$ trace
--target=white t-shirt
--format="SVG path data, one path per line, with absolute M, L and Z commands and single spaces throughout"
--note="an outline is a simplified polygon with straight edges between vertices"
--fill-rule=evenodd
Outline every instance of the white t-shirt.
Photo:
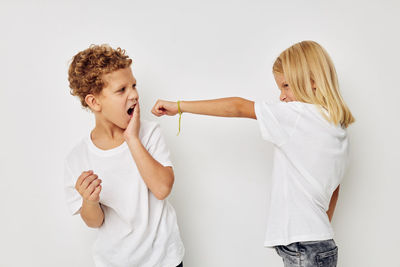
M 74 147 L 65 159 L 65 190 L 67 202 L 72 214 L 79 214 L 82 202 L 82 198 L 74 187 L 77 179 L 83 171 L 92 170 L 102 181 L 102 190 L 100 194 L 100 200 L 105 216 L 104 223 L 98 230 L 98 236 L 93 248 L 93 257 L 97 267 L 175 267 L 182 261 L 184 253 L 184 247 L 181 240 L 174 209 L 167 200 L 158 200 L 147 187 L 140 174 L 126 142 L 115 148 L 107 150 L 100 149 L 94 145 L 89 134 Z M 142 143 L 155 160 L 164 166 L 172 166 L 169 157 L 169 152 L 162 136 L 159 125 L 153 122 L 141 121 L 140 138 Z
M 266 236 L 264 246 L 269 247 L 280 245 L 287 245 L 294 242 L 324 240 L 333 238 L 334 233 L 326 213 L 332 194 L 340 183 L 346 168 L 348 155 L 348 140 L 346 130 L 327 121 L 320 112 L 319 106 L 300 102 L 281 102 L 277 103 L 255 102 L 255 112 L 263 139 L 270 141 L 274 144 L 274 156 L 272 176 L 272 183 L 270 205 L 267 220 Z

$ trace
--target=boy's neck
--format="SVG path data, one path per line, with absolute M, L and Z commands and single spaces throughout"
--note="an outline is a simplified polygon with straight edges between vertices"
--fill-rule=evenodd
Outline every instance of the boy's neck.
M 113 123 L 96 118 L 96 125 L 94 129 L 92 130 L 91 135 L 92 139 L 102 140 L 106 140 L 111 142 L 116 141 L 120 141 L 124 139 L 123 135 L 124 129 L 121 128 L 114 124 Z

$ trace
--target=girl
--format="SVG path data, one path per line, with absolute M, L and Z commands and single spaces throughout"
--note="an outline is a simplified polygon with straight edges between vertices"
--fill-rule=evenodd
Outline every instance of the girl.
M 257 119 L 263 139 L 274 143 L 274 160 L 270 207 L 264 246 L 274 247 L 283 260 L 285 266 L 336 266 L 338 249 L 333 239 L 334 234 L 330 222 L 334 212 L 340 185 L 345 170 L 348 154 L 348 141 L 346 129 L 355 120 L 340 94 L 335 68 L 328 54 L 317 42 L 305 41 L 295 44 L 281 53 L 273 65 L 273 72 L 277 85 L 281 92 L 279 103 L 255 102 L 236 97 L 201 101 L 183 101 L 173 102 L 158 100 L 151 112 L 156 116 L 181 114 L 185 112 L 215 116 L 252 118 Z

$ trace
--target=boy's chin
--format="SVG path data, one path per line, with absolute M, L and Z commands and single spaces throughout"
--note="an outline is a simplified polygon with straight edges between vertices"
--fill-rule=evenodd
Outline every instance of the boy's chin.
M 117 120 L 119 121 L 115 120 L 117 121 L 113 121 L 113 124 L 119 128 L 123 130 L 124 130 L 128 127 L 129 123 L 129 120 Z
M 131 120 L 133 120 L 133 116 L 128 116 L 124 123 L 122 128 L 125 129 L 127 128 Z

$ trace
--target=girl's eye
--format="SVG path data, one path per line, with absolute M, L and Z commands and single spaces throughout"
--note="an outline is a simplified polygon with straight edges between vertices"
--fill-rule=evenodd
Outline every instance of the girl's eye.
M 125 91 L 125 87 L 120 90 L 122 92 L 124 92 Z
M 289 85 L 288 84 L 284 84 L 284 87 L 288 87 Z

